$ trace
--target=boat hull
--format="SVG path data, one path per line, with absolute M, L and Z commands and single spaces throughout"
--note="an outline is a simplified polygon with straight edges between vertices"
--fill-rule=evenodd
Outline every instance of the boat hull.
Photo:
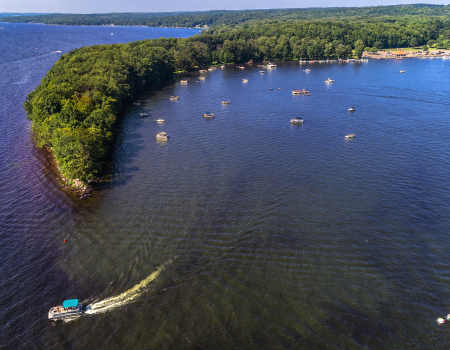
M 54 321 L 62 319 L 67 319 L 71 318 L 76 317 L 83 314 L 88 310 L 90 309 L 90 305 L 81 305 L 81 304 L 76 307 L 67 309 L 63 309 L 62 306 L 56 307 L 51 308 L 48 314 L 48 319 Z M 61 310 L 59 311 L 56 310 Z

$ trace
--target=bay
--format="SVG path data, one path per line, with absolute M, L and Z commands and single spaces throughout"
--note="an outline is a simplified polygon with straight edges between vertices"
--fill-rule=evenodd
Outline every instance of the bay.
M 147 36 L 150 28 L 71 27 L 3 24 L 2 37 L 19 30 L 1 63 L 1 125 L 3 133 L 0 143 L 0 264 L 1 348 L 148 349 L 242 349 L 383 348 L 408 349 L 438 347 L 449 342 L 448 325 L 437 325 L 436 319 L 450 313 L 448 291 L 449 229 L 449 174 L 448 61 L 411 59 L 342 64 L 277 62 L 278 68 L 261 73 L 256 64 L 241 70 L 233 65 L 206 74 L 203 82 L 196 73 L 179 76 L 175 82 L 135 97 L 140 106 L 130 105 L 122 112 L 109 172 L 88 200 L 80 201 L 60 189 L 50 161 L 34 147 L 21 103 L 59 56 L 57 51 L 124 37 L 125 43 L 137 29 Z M 48 322 L 47 309 L 71 297 L 92 304 L 90 313 L 70 322 Z M 45 50 L 27 42 L 42 30 Z M 309 89 L 312 96 L 292 96 L 291 89 Z M 154 136 L 164 130 L 172 137 L 161 143 Z M 290 118 L 303 117 L 303 125 L 290 125 Z M 214 112 L 215 119 L 204 120 L 203 113 Z M 345 140 L 344 135 L 354 133 L 354 140 Z M 329 77 L 336 81 L 330 85 L 323 82 Z M 223 107 L 221 100 L 229 100 L 232 104 Z M 171 94 L 181 98 L 170 102 Z M 145 110 L 147 117 L 137 115 Z

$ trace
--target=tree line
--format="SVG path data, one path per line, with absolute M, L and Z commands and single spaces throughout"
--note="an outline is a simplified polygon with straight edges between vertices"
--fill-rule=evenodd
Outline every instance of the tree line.
M 384 17 L 415 16 L 419 17 L 430 16 L 439 16 L 444 17 L 450 15 L 450 5 L 412 4 L 410 5 L 378 6 L 370 7 L 318 8 L 283 9 L 228 11 L 178 12 L 154 13 L 117 13 L 95 14 L 48 14 L 25 16 L 27 15 L 4 18 L 4 22 L 18 22 L 22 23 L 35 22 L 47 24 L 72 25 L 120 25 L 124 26 L 141 25 L 156 27 L 177 27 L 214 26 L 223 25 L 232 26 L 247 22 L 252 23 L 265 20 L 291 21 L 324 19 L 329 20 L 364 20 Z

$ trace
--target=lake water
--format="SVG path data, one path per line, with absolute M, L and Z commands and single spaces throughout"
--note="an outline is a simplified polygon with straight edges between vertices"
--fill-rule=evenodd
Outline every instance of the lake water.
M 1 57 L 0 220 L 0 294 L 1 349 L 404 349 L 445 348 L 450 340 L 449 324 L 439 326 L 435 320 L 450 313 L 450 239 L 449 86 L 450 61 L 410 59 L 343 64 L 309 64 L 301 66 L 296 62 L 278 62 L 278 68 L 261 73 L 257 65 L 239 71 L 234 65 L 207 74 L 204 82 L 195 74 L 177 77 L 176 82 L 135 97 L 141 106 L 129 105 L 122 113 L 109 172 L 89 199 L 82 201 L 63 191 L 47 158 L 32 146 L 30 127 L 22 106 L 25 96 L 59 57 L 54 51 L 114 40 L 123 34 L 123 41 L 142 39 L 151 28 L 72 27 L 4 24 L 0 45 L 9 58 Z M 72 297 L 93 305 L 88 314 L 69 322 L 48 322 L 48 309 Z M 154 29 L 161 36 L 189 36 L 193 31 Z M 309 89 L 312 96 L 292 96 L 291 89 Z M 163 130 L 172 137 L 163 143 L 154 137 Z M 299 116 L 305 119 L 303 125 L 290 125 L 289 119 Z M 205 121 L 202 113 L 213 112 L 216 118 Z M 330 85 L 322 83 L 328 76 L 336 81 Z M 350 141 L 343 137 L 351 132 L 357 136 Z M 180 96 L 179 101 L 169 101 L 170 94 Z M 5 38 L 16 35 L 15 39 L 5 45 Z M 221 106 L 221 100 L 231 100 L 231 105 Z M 150 116 L 137 116 L 143 110 Z M 178 82 L 186 77 L 187 86 Z

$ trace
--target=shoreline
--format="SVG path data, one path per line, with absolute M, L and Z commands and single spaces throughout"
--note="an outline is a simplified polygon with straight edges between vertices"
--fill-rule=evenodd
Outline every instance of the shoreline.
M 435 49 L 424 51 L 420 49 L 412 50 L 408 48 L 404 50 L 402 48 L 395 50 L 390 49 L 388 50 L 380 50 L 375 53 L 373 53 L 366 51 L 363 52 L 363 57 L 366 57 L 374 59 L 392 59 L 415 58 L 419 58 L 423 59 L 430 58 L 434 59 L 438 58 L 449 57 L 450 59 L 450 50 L 442 49 Z
M 59 26 L 82 27 L 110 27 L 112 28 L 119 27 L 123 28 L 128 27 L 137 27 L 152 28 L 156 28 L 161 29 L 159 28 L 168 29 L 186 29 L 204 31 L 202 30 L 207 30 L 210 28 L 206 28 L 198 27 L 200 28 L 192 27 L 174 27 L 160 26 L 138 25 L 122 25 L 100 24 L 96 25 L 94 24 L 90 25 L 84 24 L 79 25 L 71 24 L 54 24 L 38 22 L 12 22 L 0 21 L 0 23 L 15 24 L 33 24 L 53 26 Z
M 48 161 L 56 175 L 56 178 L 61 180 L 64 184 L 58 188 L 61 189 L 67 189 L 74 193 L 81 200 L 89 198 L 89 195 L 93 192 L 93 188 L 92 183 L 85 184 L 77 179 L 68 179 L 63 175 L 60 167 L 55 155 L 50 147 L 46 146 L 40 148 L 42 152 L 42 154 Z

